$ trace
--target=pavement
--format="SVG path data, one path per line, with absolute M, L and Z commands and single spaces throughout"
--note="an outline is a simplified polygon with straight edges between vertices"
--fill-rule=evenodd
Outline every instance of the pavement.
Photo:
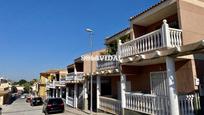
M 17 99 L 17 100 L 12 103 L 13 104 L 7 105 L 3 105 L 2 108 L 2 115 L 44 115 L 44 113 L 42 113 L 42 106 L 30 106 L 30 104 L 28 103 L 26 103 L 25 99 Z M 78 109 L 70 108 L 72 107 L 65 106 L 65 112 L 63 113 L 59 113 L 54 115 L 89 115 L 90 113 L 91 112 L 87 111 L 85 112 Z M 109 115 L 111 114 L 99 113 L 92 113 L 94 115 Z

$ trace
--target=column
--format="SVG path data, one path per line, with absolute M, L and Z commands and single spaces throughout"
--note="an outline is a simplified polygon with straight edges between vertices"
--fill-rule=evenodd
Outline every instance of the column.
M 53 93 L 52 91 L 52 98 L 56 97 L 55 96 L 55 91 L 56 90 L 52 89 Z
M 66 87 L 66 104 L 68 104 L 68 97 L 69 91 L 68 87 Z
M 83 89 L 83 95 L 84 103 L 83 101 L 84 106 L 83 104 L 84 107 L 83 108 L 84 110 L 88 110 L 88 92 L 87 91 L 88 87 L 87 83 L 87 79 L 84 80 Z
M 101 77 L 99 76 L 97 76 L 97 93 L 96 91 L 97 95 L 97 109 L 99 109 L 100 105 L 100 98 L 99 98 L 101 94 Z
M 78 102 L 77 98 L 77 94 L 78 90 L 77 85 L 76 83 L 74 86 L 74 107 L 77 108 L 77 100 Z
M 60 87 L 60 98 L 62 98 L 62 87 Z
M 176 78 L 175 69 L 175 65 L 174 58 L 170 57 L 166 57 L 166 62 L 167 74 L 167 78 L 169 83 L 168 85 L 169 91 L 170 107 L 171 115 L 179 115 L 179 110 L 178 99 L 176 85 Z
M 58 88 L 56 86 L 56 97 L 58 97 Z
M 122 115 L 126 114 L 124 112 L 124 110 L 126 106 L 126 100 L 125 96 L 126 88 L 126 78 L 125 74 L 122 74 L 122 72 L 120 77 L 121 87 L 121 103 L 122 111 Z

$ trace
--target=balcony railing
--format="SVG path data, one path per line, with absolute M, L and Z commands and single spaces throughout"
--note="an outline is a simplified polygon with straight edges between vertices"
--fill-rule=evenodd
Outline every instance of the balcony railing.
M 99 97 L 100 103 L 100 109 L 106 112 L 112 113 L 113 114 L 117 114 L 117 115 L 121 113 L 121 102 L 122 101 L 111 98 L 101 96 Z
M 167 25 L 166 21 L 162 21 L 164 22 L 161 29 L 159 29 L 132 40 L 124 43 L 123 44 L 119 44 L 119 46 L 118 50 L 120 58 L 124 58 L 135 55 L 143 53 L 148 52 L 159 49 L 164 48 L 168 48 L 180 46 L 182 45 L 182 30 L 179 29 L 169 28 L 168 23 Z
M 74 98 L 72 97 L 67 96 L 66 104 L 72 107 L 74 107 Z
M 66 77 L 66 81 L 72 81 L 79 80 L 83 80 L 83 72 L 75 72 L 77 73 L 71 72 L 73 73 L 69 73 Z
M 126 92 L 126 109 L 130 109 L 131 110 L 136 111 L 147 114 L 156 115 L 170 115 L 169 106 L 169 101 L 168 97 L 164 96 L 158 96 L 149 94 L 135 93 Z
M 46 88 L 55 88 L 55 83 L 53 82 L 47 82 L 46 84 Z
M 126 109 L 129 109 L 133 111 L 137 111 L 142 113 L 154 115 L 170 115 L 170 109 L 169 111 L 170 105 L 169 98 L 166 96 L 160 96 L 148 94 L 136 93 L 126 92 L 125 97 L 126 95 Z M 189 95 L 182 95 L 178 96 L 179 107 L 180 115 L 196 115 L 197 112 L 200 111 L 200 102 L 199 95 L 197 94 L 191 94 Z
M 118 62 L 116 61 L 97 61 L 97 70 L 105 70 L 112 69 L 116 69 L 118 65 Z

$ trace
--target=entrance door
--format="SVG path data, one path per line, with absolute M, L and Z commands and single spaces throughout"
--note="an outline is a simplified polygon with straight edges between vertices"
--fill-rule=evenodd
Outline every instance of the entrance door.
M 151 85 L 151 93 L 155 95 L 164 96 L 168 96 L 169 91 L 168 90 L 168 83 L 167 79 L 166 72 L 152 72 L 150 73 Z

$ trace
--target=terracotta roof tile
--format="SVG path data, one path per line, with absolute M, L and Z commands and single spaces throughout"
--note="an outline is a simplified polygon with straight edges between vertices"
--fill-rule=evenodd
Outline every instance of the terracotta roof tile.
M 168 0 L 161 0 L 161 1 L 155 4 L 142 12 L 134 16 L 130 17 L 130 20 L 132 20 L 141 15 L 148 11 L 161 4 L 165 2 L 166 1 Z

